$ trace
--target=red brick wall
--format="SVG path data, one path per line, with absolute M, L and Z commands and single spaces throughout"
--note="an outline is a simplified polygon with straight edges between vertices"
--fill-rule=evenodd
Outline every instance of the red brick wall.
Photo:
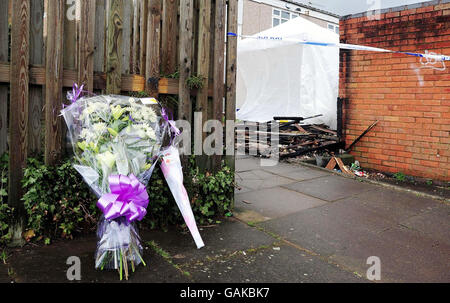
M 381 121 L 369 134 L 358 143 L 352 152 L 363 167 L 372 168 L 391 173 L 400 172 L 410 175 L 441 180 L 450 181 L 450 62 L 446 63 L 447 67 L 445 71 L 439 71 L 422 64 L 419 58 L 398 54 L 390 54 L 360 51 L 349 51 L 341 50 L 340 96 L 346 99 L 344 106 L 344 118 L 345 138 L 348 145 L 376 120 Z M 390 50 L 422 53 L 428 51 L 440 54 L 450 55 L 450 3 L 401 11 L 384 13 L 371 20 L 367 17 L 353 18 L 340 21 L 341 42 L 385 48 Z

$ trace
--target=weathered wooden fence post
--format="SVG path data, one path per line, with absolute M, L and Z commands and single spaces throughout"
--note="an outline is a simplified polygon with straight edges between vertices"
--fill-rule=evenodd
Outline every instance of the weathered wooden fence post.
M 45 87 L 45 123 L 46 127 L 45 138 L 45 161 L 46 165 L 54 165 L 60 159 L 62 151 L 62 121 L 60 116 L 60 112 L 62 108 L 63 100 L 62 96 L 63 76 L 63 40 L 65 12 L 65 0 L 48 0 L 47 12 L 46 31 L 47 35 L 46 46 Z
M 160 73 L 160 50 L 161 28 L 161 0 L 150 0 L 149 5 L 149 9 L 147 27 L 147 51 L 145 76 L 146 84 L 146 90 L 150 96 L 157 98 L 158 96 L 158 89 Z
M 227 39 L 227 52 L 226 76 L 227 74 L 226 83 L 226 107 L 225 111 L 226 115 L 226 120 L 229 121 L 235 122 L 236 118 L 236 84 L 237 62 L 237 47 L 238 37 L 228 36 Z M 227 17 L 228 15 L 227 30 L 228 33 L 237 33 L 238 29 L 238 0 L 228 0 L 228 6 Z M 235 148 L 235 127 L 230 123 L 226 131 L 226 137 L 227 155 L 234 154 Z M 234 156 L 226 163 L 230 166 L 234 167 Z
M 7 123 L 8 95 L 8 86 L 4 84 L 0 84 L 0 155 L 3 155 L 7 150 L 8 127 Z M 8 53 L 9 44 L 8 37 L 9 26 L 8 23 L 8 1 L 0 1 L 0 62 L 5 63 L 9 62 Z
M 94 71 L 104 73 L 105 69 L 105 48 L 106 26 L 106 0 L 96 0 L 96 9 L 95 24 L 94 53 Z
M 210 59 L 211 35 L 211 0 L 200 0 L 199 7 L 198 47 L 197 60 L 197 75 L 203 77 L 203 88 L 198 91 L 196 105 L 196 112 L 202 112 L 202 125 L 204 125 L 208 119 L 208 99 L 209 81 Z M 203 141 L 207 135 L 203 133 Z
M 148 13 L 148 8 L 149 0 L 138 0 L 141 2 L 140 5 L 140 60 L 139 67 L 140 73 L 141 75 L 145 74 L 146 68 L 146 59 L 147 43 L 146 45 L 147 37 L 147 29 L 148 21 L 147 17 Z
M 13 245 L 20 245 L 22 242 L 21 232 L 22 232 L 24 209 L 21 203 L 22 191 L 21 183 L 23 175 L 23 169 L 26 165 L 27 153 L 28 110 L 29 102 L 29 37 L 30 15 L 30 0 L 14 0 L 12 6 L 11 43 L 10 85 L 10 125 L 9 129 L 10 133 L 9 190 L 8 194 L 9 204 L 15 208 L 16 214 L 14 225 L 12 230 L 13 234 Z
M 218 120 L 223 124 L 223 107 L 225 87 L 224 73 L 225 65 L 225 29 L 226 27 L 225 22 L 226 0 L 216 0 L 215 11 L 215 33 L 214 38 L 215 42 L 214 47 L 214 58 L 213 65 L 214 63 L 213 81 L 214 85 L 213 102 L 213 107 L 214 119 Z M 222 155 L 215 155 L 213 158 L 213 171 L 217 171 L 221 168 Z M 218 142 L 214 143 L 218 145 Z
M 227 36 L 227 42 L 226 87 L 226 105 L 225 114 L 227 122 L 225 136 L 226 134 L 226 150 L 227 148 L 226 164 L 231 168 L 233 175 L 235 171 L 235 126 L 234 122 L 236 121 L 236 84 L 237 62 L 237 47 L 238 37 Z M 228 0 L 227 17 L 228 17 L 227 24 L 227 33 L 237 33 L 238 29 L 238 0 Z M 232 204 L 234 208 L 234 196 Z
M 87 91 L 93 91 L 94 85 L 94 55 L 95 45 L 94 41 L 95 35 L 95 27 L 96 5 L 95 1 L 80 1 L 80 7 L 79 20 L 77 20 L 79 33 L 78 60 L 78 85 L 84 84 Z
M 43 150 L 42 133 L 42 126 L 44 101 L 43 100 L 44 95 L 42 86 L 32 85 L 30 88 L 29 115 L 28 128 L 28 151 L 30 155 L 34 154 L 38 154 Z M 43 22 L 44 18 L 44 0 L 31 0 L 30 15 L 30 65 L 35 66 L 43 66 L 45 62 L 45 51 L 43 30 L 44 26 Z
M 161 73 L 164 75 L 172 74 L 176 72 L 177 66 L 177 53 L 178 13 L 178 0 L 163 0 L 162 25 L 162 37 L 161 60 Z
M 108 0 L 109 6 L 107 10 L 108 14 L 107 29 L 106 74 L 106 90 L 107 94 L 120 94 L 121 90 L 122 74 L 122 54 L 123 50 L 122 43 L 124 7 L 124 0 Z
M 179 119 L 192 122 L 192 104 L 190 98 L 190 91 L 186 84 L 187 79 L 191 76 L 192 68 L 192 56 L 193 52 L 192 48 L 193 30 L 193 0 L 180 0 L 180 24 L 179 58 L 180 69 L 179 86 Z

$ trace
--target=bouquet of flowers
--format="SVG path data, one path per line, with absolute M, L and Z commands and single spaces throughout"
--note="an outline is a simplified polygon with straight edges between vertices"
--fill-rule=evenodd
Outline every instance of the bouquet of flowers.
M 72 104 L 61 111 L 68 127 L 68 135 L 74 148 L 75 160 L 75 168 L 99 199 L 97 205 L 103 213 L 97 232 L 98 242 L 95 258 L 96 269 L 114 269 L 119 271 L 121 281 L 124 273 L 127 280 L 129 273 L 129 266 L 134 271 L 137 265 L 145 263 L 142 257 L 142 247 L 135 221 L 141 221 L 147 213 L 149 198 L 146 188 L 155 166 L 160 158 L 166 156 L 168 150 L 174 150 L 173 145 L 162 148 L 164 139 L 172 132 L 178 135 L 175 125 L 162 110 L 164 117 L 160 116 L 161 110 L 155 99 L 144 100 L 122 96 L 99 96 L 80 98 L 82 88 L 75 87 L 69 95 Z M 185 219 L 194 223 L 189 226 L 199 248 L 204 246 L 198 231 L 192 211 L 189 204 L 190 212 Z M 177 186 L 171 181 L 171 188 L 176 198 L 183 190 L 182 179 L 177 178 Z M 168 182 L 181 171 L 181 165 L 165 176 Z

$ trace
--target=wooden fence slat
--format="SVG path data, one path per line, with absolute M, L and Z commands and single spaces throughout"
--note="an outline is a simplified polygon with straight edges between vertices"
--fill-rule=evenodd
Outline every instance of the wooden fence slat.
M 64 53 L 63 60 L 64 68 L 69 69 L 75 70 L 77 67 L 77 49 L 78 45 L 77 40 L 77 24 L 76 22 L 78 6 L 81 1 L 72 0 L 70 1 L 65 1 L 65 16 L 66 16 L 64 24 Z M 46 0 L 50 6 L 53 2 L 50 0 Z
M 227 37 L 226 82 L 226 107 L 225 112 L 227 121 L 236 121 L 236 83 L 237 61 L 237 37 Z M 238 0 L 228 0 L 227 21 L 227 32 L 237 33 L 238 27 Z M 226 142 L 226 146 L 233 149 L 232 151 L 228 151 L 227 154 L 233 152 L 234 154 L 235 131 L 233 126 L 233 130 L 227 130 Z
M 78 44 L 78 84 L 84 84 L 86 89 L 89 91 L 93 91 L 94 73 L 94 56 L 95 46 L 94 42 L 95 34 L 95 17 L 96 5 L 95 1 L 80 1 L 79 14 L 80 20 L 77 21 L 78 25 L 78 35 L 79 39 Z
M 132 64 L 131 63 L 131 56 L 132 30 L 133 20 L 132 16 L 134 12 L 133 2 L 129 0 L 124 0 L 123 17 L 123 27 L 122 25 L 123 30 L 122 39 L 123 39 L 122 46 L 123 47 L 122 54 L 121 64 L 122 70 L 122 74 L 130 74 Z
M 107 46 L 106 69 L 107 76 L 106 85 L 106 90 L 107 94 L 120 94 L 121 90 L 121 81 L 122 61 L 121 63 L 122 55 L 122 50 L 123 18 L 124 0 L 109 0 L 108 15 L 107 40 Z
M 54 165 L 60 159 L 62 151 L 62 122 L 60 116 L 60 112 L 62 105 L 63 69 L 63 44 L 64 22 L 66 16 L 65 11 L 65 0 L 48 0 L 47 15 L 47 22 L 46 61 L 45 74 L 46 78 L 45 85 L 45 123 L 46 127 L 45 138 L 45 161 L 46 165 Z
M 139 0 L 133 0 L 134 6 L 133 26 L 132 51 L 131 59 L 132 63 L 132 73 L 134 74 L 138 74 L 139 72 L 139 45 L 140 47 L 139 41 L 140 33 L 139 29 L 140 19 L 140 7 L 141 1 Z
M 230 167 L 233 173 L 235 172 L 235 128 L 234 123 L 236 120 L 236 84 L 237 62 L 237 37 L 227 37 L 226 82 L 226 105 L 225 114 L 227 123 L 225 132 L 226 140 L 226 154 L 225 161 L 228 167 Z M 227 15 L 227 32 L 237 33 L 238 29 L 238 0 L 228 0 Z M 231 205 L 234 207 L 235 200 L 233 195 Z
M 199 23 L 198 34 L 197 71 L 197 75 L 204 78 L 204 85 L 203 89 L 200 89 L 197 96 L 196 111 L 202 112 L 202 124 L 203 126 L 208 119 L 208 85 L 209 81 L 210 59 L 211 35 L 210 36 L 211 26 L 211 0 L 200 0 L 199 5 Z M 207 134 L 203 134 L 203 138 L 204 140 Z
M 162 28 L 162 35 L 161 62 L 162 60 L 161 68 L 161 72 L 163 75 L 167 75 L 175 73 L 177 68 L 177 49 L 178 17 L 178 0 L 165 0 L 163 5 Z
M 42 142 L 41 137 L 42 131 L 43 109 L 43 88 L 40 86 L 31 85 L 30 88 L 29 115 L 28 128 L 28 152 L 31 154 L 39 154 L 42 150 Z M 30 14 L 30 64 L 36 66 L 43 66 L 45 59 L 45 54 L 43 29 L 44 17 L 44 0 L 36 0 L 31 1 Z
M 149 0 L 139 0 L 141 1 L 140 8 L 141 11 L 140 16 L 140 61 L 139 65 L 140 75 L 144 75 L 146 70 L 146 66 L 147 36 L 147 29 L 148 21 L 147 17 L 148 13 L 148 8 Z
M 224 74 L 225 64 L 224 60 L 225 45 L 225 0 L 216 0 L 215 13 L 215 34 L 214 57 L 214 96 L 213 98 L 214 118 L 222 122 L 223 112 L 224 84 Z
M 8 94 L 8 85 L 0 84 L 0 155 L 7 151 L 8 126 L 7 124 Z M 8 13 L 9 5 L 8 1 L 0 1 L 0 62 L 8 62 L 8 49 L 9 45 L 8 36 Z
M 180 0 L 180 27 L 179 56 L 180 68 L 179 75 L 180 73 L 179 82 L 179 119 L 191 122 L 192 120 L 192 106 L 190 98 L 190 92 L 186 84 L 186 80 L 191 76 L 192 66 L 192 57 L 193 19 L 193 0 Z
M 160 59 L 161 19 L 161 0 L 150 0 L 149 5 L 149 9 L 147 31 L 147 52 L 146 73 L 145 71 L 146 79 L 146 91 L 153 97 L 158 97 L 158 85 L 160 74 Z
M 27 133 L 28 115 L 29 89 L 28 85 L 29 81 L 29 35 L 30 13 L 30 0 L 14 0 L 12 6 L 11 43 L 11 66 L 10 70 L 11 74 L 10 93 L 10 140 L 9 185 L 9 190 L 8 195 L 9 203 L 17 208 L 19 215 L 24 211 L 20 201 L 22 194 L 22 188 L 21 184 L 23 173 L 22 169 L 25 167 L 27 155 Z
M 94 71 L 99 72 L 105 72 L 105 47 L 106 25 L 106 0 L 96 0 L 95 32 L 94 45 L 95 49 L 94 56 Z
M 213 79 L 214 85 L 213 108 L 214 119 L 221 121 L 223 121 L 223 107 L 225 87 L 224 88 L 225 58 L 225 6 L 226 0 L 216 0 L 215 7 L 215 29 L 214 42 L 214 66 Z M 216 171 L 220 168 L 221 162 L 221 156 L 215 155 L 213 157 L 213 170 Z

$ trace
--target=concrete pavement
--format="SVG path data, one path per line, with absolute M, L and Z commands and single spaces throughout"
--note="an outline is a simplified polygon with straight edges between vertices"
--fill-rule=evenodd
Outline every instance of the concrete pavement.
M 235 218 L 226 219 L 218 226 L 205 226 L 200 228 L 206 247 L 197 251 L 190 235 L 174 228 L 166 232 L 158 231 L 142 232 L 147 267 L 140 267 L 131 277 L 129 282 L 143 282 L 162 283 L 167 282 L 246 283 L 259 282 L 300 283 L 323 282 L 367 282 L 368 258 L 374 256 L 381 261 L 381 282 L 450 282 L 449 258 L 450 254 L 450 206 L 446 203 L 383 187 L 346 178 L 321 170 L 281 163 L 273 167 L 262 167 L 256 158 L 245 157 L 238 159 L 236 180 L 240 187 L 236 194 Z M 64 241 L 41 247 L 32 246 L 10 251 L 6 264 L 0 263 L 0 282 L 66 282 L 67 258 L 71 256 L 80 256 L 82 267 L 82 282 L 118 282 L 117 272 L 100 272 L 95 270 L 93 259 L 97 240 L 93 236 L 70 241 Z
M 278 235 L 285 241 L 294 245 L 301 251 L 307 251 L 325 261 L 365 278 L 369 266 L 366 261 L 372 256 L 378 257 L 381 262 L 382 282 L 450 282 L 450 207 L 447 203 L 426 198 L 409 193 L 390 189 L 383 186 L 366 183 L 307 167 L 281 163 L 274 167 L 261 167 L 258 159 L 245 157 L 237 161 L 237 182 L 243 188 L 236 195 L 236 217 L 270 233 Z

